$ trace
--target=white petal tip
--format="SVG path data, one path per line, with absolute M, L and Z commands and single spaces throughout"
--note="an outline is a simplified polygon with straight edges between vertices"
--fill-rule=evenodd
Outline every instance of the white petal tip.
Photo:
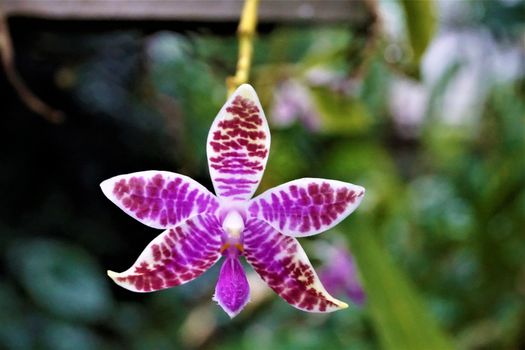
M 345 309 L 349 307 L 350 306 L 346 303 L 339 301 L 338 300 L 338 305 L 340 309 Z
M 235 311 L 231 310 L 226 306 L 220 302 L 216 296 L 215 294 L 212 298 L 213 301 L 217 302 L 217 303 L 226 314 L 232 319 L 238 315 L 244 308 L 248 303 L 250 300 L 248 299 L 239 309 Z
M 117 276 L 118 278 L 119 273 L 113 272 L 115 271 L 107 270 L 107 274 L 110 278 L 114 280 Z
M 364 197 L 366 193 L 366 189 L 365 188 L 361 186 L 355 185 L 354 192 L 356 190 L 359 203 L 361 202 Z
M 252 98 L 257 96 L 255 89 L 249 84 L 243 84 L 239 86 L 233 94 L 234 95 L 241 95 L 244 97 Z
M 366 190 L 363 186 L 353 184 L 349 183 L 347 183 L 350 189 L 358 193 L 359 194 L 361 194 L 361 196 L 365 194 Z
M 230 318 L 231 319 L 232 319 L 239 314 L 240 311 L 236 312 L 232 312 L 230 311 L 224 310 L 228 315 Z
M 99 185 L 102 191 L 106 197 L 111 198 L 112 191 L 113 187 L 113 183 L 110 178 L 100 183 L 100 185 Z

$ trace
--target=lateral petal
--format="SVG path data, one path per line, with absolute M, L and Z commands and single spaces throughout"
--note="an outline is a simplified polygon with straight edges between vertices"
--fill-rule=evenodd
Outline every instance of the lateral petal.
M 215 190 L 216 195 L 220 198 L 236 201 L 241 201 L 250 199 L 258 187 L 265 168 L 270 147 L 270 134 L 269 127 L 255 90 L 249 84 L 243 84 L 235 91 L 222 108 L 213 122 L 208 135 L 207 144 L 207 155 L 210 174 Z
M 345 308 L 347 304 L 332 297 L 324 288 L 303 249 L 295 238 L 281 234 L 274 228 L 262 220 L 251 219 L 246 222 L 244 234 L 244 254 L 247 260 L 264 281 L 281 297 L 293 306 L 304 311 L 315 312 L 330 312 Z
M 214 215 L 207 215 L 203 214 L 189 219 L 178 226 L 167 230 L 156 237 L 145 249 L 133 265 L 126 272 L 118 273 L 108 270 L 108 275 L 119 285 L 131 291 L 138 292 L 148 292 L 165 289 L 186 283 L 198 277 L 215 264 L 221 255 L 220 250 L 222 229 L 218 220 Z
M 154 228 L 163 229 L 176 226 L 188 218 L 203 213 L 215 213 L 219 205 L 216 197 L 203 186 L 194 180 L 186 176 L 165 171 L 142 171 L 113 177 L 101 183 L 101 188 L 103 192 L 111 201 L 128 214 L 144 224 Z
M 354 211 L 360 205 L 366 191 L 363 187 L 339 181 L 313 178 L 304 178 L 289 182 L 268 190 L 251 201 L 248 208 L 249 217 L 262 219 L 284 234 L 295 237 L 301 237 L 313 235 L 329 229 L 336 225 Z
M 235 317 L 244 307 L 248 303 L 250 295 L 250 290 L 247 278 L 244 270 L 237 256 L 228 256 L 225 260 L 221 269 L 213 298 L 231 318 Z

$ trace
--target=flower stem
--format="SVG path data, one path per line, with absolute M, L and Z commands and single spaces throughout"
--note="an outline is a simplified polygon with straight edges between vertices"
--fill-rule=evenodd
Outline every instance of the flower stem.
M 255 34 L 255 30 L 257 23 L 257 11 L 259 0 L 245 0 L 237 32 L 239 43 L 239 50 L 236 74 L 227 78 L 226 80 L 226 84 L 228 91 L 228 96 L 232 94 L 238 86 L 248 81 L 249 73 L 252 59 L 253 49 L 253 41 Z

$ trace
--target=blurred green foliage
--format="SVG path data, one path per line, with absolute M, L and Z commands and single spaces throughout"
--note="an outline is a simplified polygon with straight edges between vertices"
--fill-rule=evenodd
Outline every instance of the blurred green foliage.
M 278 86 L 286 79 L 294 79 L 304 85 L 321 121 L 320 129 L 309 129 L 298 119 L 286 127 L 272 126 L 272 146 L 267 170 L 258 192 L 292 179 L 306 176 L 332 178 L 365 186 L 368 192 L 360 208 L 338 228 L 313 238 L 302 239 L 306 249 L 337 234 L 345 236 L 355 256 L 369 299 L 364 308 L 353 307 L 327 316 L 300 313 L 272 294 L 231 321 L 210 301 L 217 275 L 217 266 L 190 284 L 154 294 L 132 294 L 110 283 L 104 269 L 125 270 L 156 233 L 129 218 L 107 201 L 97 187 L 102 180 L 118 174 L 148 169 L 169 170 L 191 176 L 211 189 L 205 154 L 205 141 L 209 125 L 225 99 L 224 78 L 235 70 L 236 37 L 199 32 L 184 33 L 158 32 L 145 34 L 135 30 L 66 31 L 46 27 L 33 29 L 25 21 L 11 23 L 20 72 L 40 97 L 65 111 L 68 119 L 60 126 L 50 125 L 25 109 L 3 77 L 0 83 L 2 98 L 0 178 L 0 255 L 3 262 L 0 286 L 0 347 L 11 349 L 162 349 L 185 348 L 222 349 L 379 349 L 517 349 L 525 346 L 525 236 L 525 86 L 523 74 L 501 81 L 484 81 L 480 112 L 474 119 L 447 120 L 447 95 L 466 63 L 457 61 L 441 72 L 437 82 L 427 87 L 429 96 L 416 128 L 408 130 L 390 104 L 392 83 L 413 73 L 394 68 L 384 58 L 385 42 L 367 52 L 366 65 L 359 75 L 352 74 L 359 68 L 349 55 L 372 39 L 348 26 L 302 27 L 276 27 L 259 34 L 252 79 L 271 123 L 279 117 L 272 108 Z M 508 9 L 524 5 L 497 2 L 471 3 L 469 9 L 489 11 L 470 17 L 465 27 L 486 32 L 510 45 L 518 45 L 524 23 Z M 419 61 L 431 39 L 434 25 L 410 14 L 405 25 L 409 30 L 408 39 Z M 432 10 L 421 2 L 402 1 L 408 13 Z
M 408 33 L 409 40 L 413 57 L 412 62 L 413 68 L 417 68 L 425 51 L 429 45 L 435 33 L 437 25 L 437 18 L 436 5 L 433 0 L 423 1 L 400 0 L 405 17 L 406 29 Z

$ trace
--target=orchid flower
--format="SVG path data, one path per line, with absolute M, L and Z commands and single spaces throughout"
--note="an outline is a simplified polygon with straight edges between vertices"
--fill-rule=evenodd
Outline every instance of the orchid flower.
M 267 122 L 255 91 L 250 85 L 244 84 L 235 91 L 217 115 L 208 134 L 207 149 L 209 169 L 216 195 L 189 177 L 165 171 L 144 171 L 113 177 L 101 183 L 102 190 L 107 197 L 125 212 L 144 224 L 164 231 L 149 244 L 131 267 L 122 273 L 108 271 L 108 275 L 119 285 L 134 292 L 151 292 L 184 284 L 200 276 L 224 255 L 224 260 L 216 286 L 214 298 L 230 317 L 236 316 L 249 301 L 249 285 L 239 257 L 243 256 L 264 281 L 281 297 L 297 309 L 313 312 L 329 312 L 348 307 L 345 303 L 334 298 L 325 290 L 305 253 L 296 238 L 314 235 L 333 227 L 357 208 L 365 193 L 362 187 L 340 181 L 310 178 L 294 180 L 271 189 L 252 199 L 264 171 L 270 148 L 270 134 Z

